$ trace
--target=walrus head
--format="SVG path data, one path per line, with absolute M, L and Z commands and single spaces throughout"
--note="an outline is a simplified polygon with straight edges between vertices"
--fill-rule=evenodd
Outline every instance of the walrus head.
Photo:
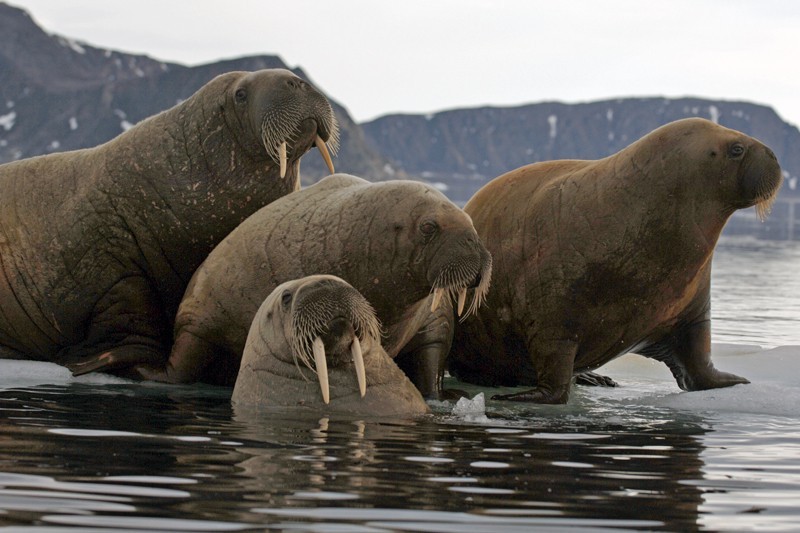
M 722 203 L 722 208 L 728 215 L 735 210 L 755 206 L 758 217 L 763 221 L 768 214 L 782 184 L 783 176 L 775 154 L 766 146 L 757 140 L 741 132 L 721 126 L 711 121 L 700 118 L 689 118 L 670 123 L 658 129 L 635 144 L 641 145 L 653 135 L 657 140 L 652 146 L 674 158 L 685 180 L 676 184 L 687 190 Z M 660 160 L 667 159 L 659 155 Z
M 232 398 L 234 404 L 258 409 L 302 406 L 318 409 L 324 404 L 326 410 L 365 416 L 414 415 L 428 413 L 428 408 L 418 391 L 386 353 L 380 343 L 380 326 L 373 308 L 357 290 L 340 278 L 329 275 L 314 275 L 281 284 L 264 300 L 251 324 Z M 307 374 L 309 370 L 317 379 L 311 380 Z
M 282 178 L 286 176 L 288 169 L 295 168 L 294 176 L 299 174 L 299 159 L 312 145 L 316 145 L 332 174 L 334 170 L 330 153 L 335 154 L 338 147 L 338 125 L 329 101 L 310 84 L 286 69 L 268 69 L 244 74 L 227 89 L 226 101 L 231 102 L 241 123 L 248 125 L 252 138 L 262 141 L 260 146 L 250 146 L 251 150 L 265 152 L 270 161 L 278 167 Z
M 771 149 L 751 137 L 741 135 L 740 139 L 727 144 L 725 156 L 732 161 L 738 162 L 738 172 L 737 179 L 739 204 L 733 203 L 738 208 L 744 208 L 754 206 L 758 217 L 762 222 L 766 219 L 781 187 L 783 176 L 777 158 Z
M 481 242 L 469 216 L 439 192 L 430 187 L 419 203 L 411 210 L 413 241 L 416 247 L 413 263 L 424 266 L 424 276 L 432 294 L 431 311 L 435 311 L 445 297 L 451 299 L 459 316 L 463 314 L 469 289 L 474 289 L 470 305 L 465 316 L 475 313 L 486 297 L 490 285 L 492 263 L 491 256 Z
M 286 328 L 287 339 L 291 339 L 293 361 L 299 370 L 298 362 L 316 371 L 324 403 L 329 403 L 328 367 L 344 367 L 352 361 L 356 374 L 361 397 L 366 393 L 366 379 L 361 342 L 377 342 L 380 337 L 380 327 L 373 308 L 359 292 L 347 283 L 332 276 L 315 276 L 303 283 L 293 291 L 290 286 L 284 287 L 280 294 L 280 304 L 284 310 L 291 311 L 291 321 L 287 321 Z
M 379 343 L 380 327 L 373 308 L 357 290 L 339 278 L 326 275 L 317 275 L 281 284 L 268 296 L 263 305 L 267 314 L 261 321 L 268 320 L 274 327 L 262 331 L 261 341 L 277 360 L 295 365 L 298 378 L 308 379 L 301 366 L 315 373 L 324 403 L 328 404 L 330 400 L 329 371 L 344 372 L 348 370 L 355 376 L 361 397 L 366 393 L 366 376 L 361 344 Z

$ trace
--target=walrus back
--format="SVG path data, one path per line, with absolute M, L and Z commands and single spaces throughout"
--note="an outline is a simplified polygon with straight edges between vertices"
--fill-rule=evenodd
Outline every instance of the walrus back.
M 528 206 L 535 206 L 545 194 L 568 176 L 584 169 L 596 162 L 581 160 L 558 160 L 534 163 L 512 170 L 493 179 L 479 190 L 465 205 L 464 210 L 472 219 L 479 236 L 484 240 L 488 234 L 506 233 L 510 228 L 492 228 L 495 222 L 508 218 L 499 214 L 509 212 L 523 213 L 529 210 Z

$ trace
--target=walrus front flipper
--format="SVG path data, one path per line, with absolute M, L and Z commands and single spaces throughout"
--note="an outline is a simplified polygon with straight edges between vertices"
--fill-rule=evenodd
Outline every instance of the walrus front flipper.
M 141 379 L 133 367 L 137 365 L 149 362 L 154 364 L 158 361 L 163 361 L 164 355 L 162 350 L 146 345 L 121 345 L 97 354 L 87 356 L 82 359 L 66 363 L 67 368 L 76 376 L 78 376 L 97 371 L 111 373 L 123 377 L 135 379 Z
M 609 387 L 611 388 L 616 387 L 619 384 L 610 377 L 601 375 L 594 372 L 583 372 L 575 375 L 576 385 L 590 386 Z
M 637 349 L 636 353 L 665 363 L 673 374 L 680 388 L 686 391 L 694 391 L 726 387 L 738 384 L 745 384 L 750 382 L 746 378 L 717 370 L 711 361 L 710 344 L 710 319 L 706 314 L 701 320 L 683 326 L 675 330 L 665 338 L 644 348 Z
M 173 383 L 191 383 L 201 381 L 220 385 L 233 386 L 237 376 L 239 358 L 233 357 L 227 358 L 215 356 L 222 350 L 184 328 L 177 333 L 168 361 L 161 360 L 153 364 L 144 364 L 137 367 L 139 374 L 146 380 Z M 209 366 L 212 361 L 217 361 L 213 372 L 209 371 Z M 236 364 L 228 361 L 235 360 Z
M 578 348 L 578 344 L 573 341 L 552 341 L 536 343 L 536 350 L 537 356 L 533 361 L 537 376 L 537 386 L 533 389 L 521 392 L 501 395 L 493 395 L 492 400 L 517 401 L 550 404 L 565 404 L 569 397 L 570 387 L 573 375 L 574 363 Z
M 450 302 L 442 302 L 435 311 L 431 312 L 424 323 L 415 335 L 403 348 L 394 361 L 425 398 L 432 399 L 443 399 L 443 381 L 446 359 L 452 344 L 454 320 L 452 307 Z
M 166 360 L 171 323 L 165 317 L 160 298 L 148 279 L 143 276 L 128 276 L 120 279 L 97 300 L 82 341 L 60 349 L 56 360 L 71 370 L 76 376 L 95 371 L 101 371 L 140 379 L 133 370 L 134 365 Z

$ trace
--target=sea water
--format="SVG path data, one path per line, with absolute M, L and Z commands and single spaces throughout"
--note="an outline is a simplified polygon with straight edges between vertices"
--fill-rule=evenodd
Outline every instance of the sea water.
M 724 239 L 715 256 L 712 293 L 714 360 L 718 368 L 748 377 L 752 383 L 724 389 L 688 393 L 680 391 L 664 365 L 633 355 L 623 356 L 599 370 L 621 383 L 617 388 L 575 387 L 569 403 L 559 407 L 492 402 L 492 391 L 457 383 L 470 397 L 459 402 L 431 402 L 434 414 L 418 419 L 359 419 L 315 413 L 285 417 L 239 413 L 229 405 L 229 389 L 208 386 L 174 386 L 131 382 L 99 374 L 75 378 L 56 364 L 0 360 L 0 531 L 272 531 L 351 532 L 419 531 L 423 532 L 620 531 L 793 531 L 800 525 L 800 281 L 800 244 Z

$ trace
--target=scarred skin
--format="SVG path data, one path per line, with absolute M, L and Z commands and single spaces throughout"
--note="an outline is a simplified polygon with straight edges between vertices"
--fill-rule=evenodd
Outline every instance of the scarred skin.
M 37 157 L 0 166 L 0 357 L 48 360 L 68 366 L 78 374 L 98 369 L 128 376 L 131 365 L 147 361 L 164 361 L 169 352 L 174 315 L 192 273 L 217 243 L 252 212 L 297 188 L 299 159 L 313 144 L 318 133 L 323 140 L 336 136 L 336 125 L 330 105 L 320 93 L 285 69 L 254 72 L 232 72 L 216 77 L 181 104 L 141 122 L 108 143 L 92 148 Z M 279 164 L 267 153 L 261 136 L 264 115 L 281 116 L 289 106 L 297 116 L 284 126 L 296 133 L 296 141 L 289 144 L 287 177 L 279 177 Z
M 477 287 L 469 302 L 476 307 L 487 290 L 491 273 L 491 258 L 478 239 L 469 217 L 440 193 L 424 183 L 400 180 L 373 184 L 355 176 L 336 174 L 270 205 L 253 215 L 223 240 L 198 269 L 188 287 L 177 316 L 175 341 L 168 365 L 160 370 L 143 369 L 143 374 L 154 379 L 177 382 L 204 381 L 232 385 L 236 377 L 247 332 L 262 301 L 280 283 L 314 274 L 331 274 L 346 280 L 372 304 L 386 332 L 382 345 L 424 395 L 433 395 L 439 390 L 445 355 L 449 349 L 450 331 L 440 327 L 425 327 L 430 315 L 432 287 Z M 449 285 L 440 281 L 446 272 L 454 272 Z
M 429 409 L 419 392 L 381 347 L 378 322 L 370 305 L 354 288 L 335 276 L 316 275 L 280 284 L 265 300 L 252 322 L 243 352 L 242 361 L 232 396 L 232 403 L 239 409 L 267 410 L 279 408 L 307 408 L 315 412 L 338 413 L 375 417 L 388 416 L 415 416 L 428 413 Z M 329 403 L 324 403 L 315 371 L 302 363 L 297 346 L 308 345 L 316 335 L 324 342 L 330 395 Z M 353 341 L 358 337 L 365 368 L 366 382 L 365 395 L 361 396 L 351 352 Z
M 493 386 L 536 385 L 531 391 L 496 397 L 500 399 L 552 403 L 567 402 L 572 375 L 592 370 L 629 351 L 666 362 L 682 390 L 699 390 L 747 383 L 747 379 L 717 370 L 710 359 L 710 276 L 713 251 L 723 226 L 735 210 L 759 204 L 766 210 L 781 184 L 781 172 L 773 152 L 753 138 L 702 119 L 686 119 L 663 126 L 616 154 L 597 161 L 564 160 L 531 164 L 498 177 L 479 190 L 464 208 L 493 257 L 493 288 L 477 315 L 456 326 L 449 364 L 450 373 L 467 382 Z

